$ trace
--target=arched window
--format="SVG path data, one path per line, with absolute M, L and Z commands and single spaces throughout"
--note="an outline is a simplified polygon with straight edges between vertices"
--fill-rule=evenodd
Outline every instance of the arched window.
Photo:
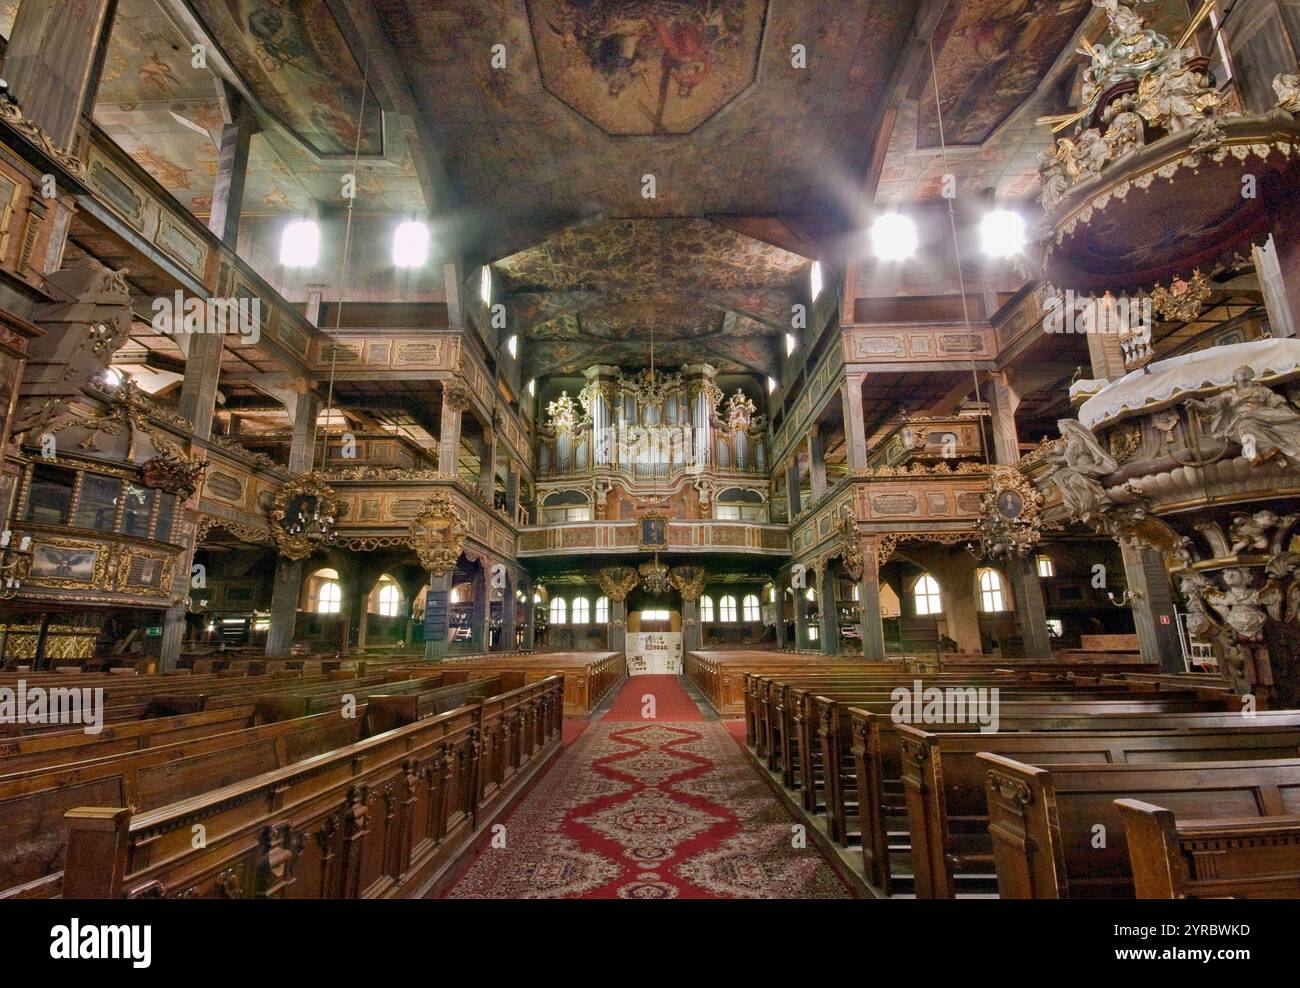
M 749 594 L 744 596 L 742 603 L 742 613 L 744 622 L 756 622 L 760 620 L 760 609 L 758 595 Z
M 572 605 L 572 623 L 576 625 L 584 625 L 590 623 L 590 600 L 580 597 L 573 600 Z
M 1040 578 L 1050 578 L 1055 576 L 1054 563 L 1050 556 L 1040 554 L 1037 558 L 1037 573 Z
M 386 583 L 380 589 L 378 596 L 378 613 L 383 616 L 390 617 L 395 617 L 399 615 L 401 604 L 401 591 L 395 583 Z
M 608 624 L 609 618 L 609 599 L 606 595 L 596 598 L 595 607 L 595 623 L 599 625 L 604 625 Z
M 550 624 L 561 625 L 566 623 L 566 603 L 563 598 L 558 597 L 551 599 L 550 606 Z
M 979 574 L 980 606 L 981 610 L 987 612 L 997 612 L 1006 610 L 1004 598 L 1003 582 L 1000 574 L 996 570 L 986 569 Z
M 941 614 L 942 608 L 939 583 L 927 572 L 917 579 L 914 585 L 913 590 L 916 614 L 920 616 Z
M 714 609 L 714 600 L 709 596 L 706 595 L 699 598 L 699 613 L 701 622 L 712 622 L 715 620 Z
M 331 580 L 326 580 L 320 584 L 317 594 L 317 600 L 316 613 L 327 614 L 339 613 L 341 608 L 341 588 L 338 582 Z
M 726 595 L 721 598 L 719 606 L 719 621 L 724 623 L 729 622 L 733 623 L 737 621 L 737 609 L 736 598 L 730 595 Z

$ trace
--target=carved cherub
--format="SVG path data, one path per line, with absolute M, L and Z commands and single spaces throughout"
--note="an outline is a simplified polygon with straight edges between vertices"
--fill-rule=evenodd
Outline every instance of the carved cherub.
M 1300 73 L 1280 73 L 1273 80 L 1272 87 L 1277 97 L 1277 107 L 1292 113 L 1300 112 Z
M 1249 548 L 1264 550 L 1270 546 L 1268 532 L 1277 524 L 1278 516 L 1273 510 L 1264 509 L 1251 515 L 1243 512 L 1234 512 L 1229 529 L 1230 551 L 1234 556 Z

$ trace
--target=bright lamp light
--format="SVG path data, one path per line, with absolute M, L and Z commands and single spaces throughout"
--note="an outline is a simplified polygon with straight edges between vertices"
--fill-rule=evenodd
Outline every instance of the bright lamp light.
M 310 220 L 296 220 L 287 225 L 283 234 L 280 252 L 280 263 L 287 267 L 310 267 L 316 265 L 319 259 L 320 243 L 320 232 L 318 224 Z
M 908 217 L 895 213 L 888 213 L 879 217 L 873 225 L 871 232 L 874 251 L 878 258 L 885 261 L 902 261 L 911 257 L 916 251 L 918 244 L 918 237 L 914 222 Z
M 1013 257 L 1024 249 L 1026 240 L 1024 219 L 1018 214 L 1008 210 L 995 210 L 988 213 L 984 218 L 981 225 L 981 238 L 984 252 L 992 257 L 999 258 Z
M 393 263 L 395 267 L 410 268 L 422 267 L 427 260 L 429 235 L 427 226 L 419 221 L 409 220 L 400 224 L 395 231 L 393 242 Z

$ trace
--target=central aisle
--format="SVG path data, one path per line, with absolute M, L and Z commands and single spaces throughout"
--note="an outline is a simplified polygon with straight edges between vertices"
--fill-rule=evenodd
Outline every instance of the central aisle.
M 704 721 L 697 705 L 673 676 L 640 676 L 627 679 L 603 719 L 589 725 L 506 820 L 503 847 L 488 846 L 447 895 L 456 898 L 847 898 L 849 892 L 811 844 L 796 848 L 794 821 L 751 766 L 721 721 Z

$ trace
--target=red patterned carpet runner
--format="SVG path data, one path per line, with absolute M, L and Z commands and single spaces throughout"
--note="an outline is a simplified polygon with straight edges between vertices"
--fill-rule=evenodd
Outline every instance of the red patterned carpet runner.
M 447 895 L 454 898 L 845 898 L 850 894 L 815 848 L 795 839 L 794 821 L 749 763 L 721 721 L 704 722 L 695 703 L 672 676 L 630 677 L 602 720 L 591 724 L 560 757 L 507 820 L 501 846 L 488 846 Z M 642 718 L 646 694 L 654 696 L 655 719 Z

